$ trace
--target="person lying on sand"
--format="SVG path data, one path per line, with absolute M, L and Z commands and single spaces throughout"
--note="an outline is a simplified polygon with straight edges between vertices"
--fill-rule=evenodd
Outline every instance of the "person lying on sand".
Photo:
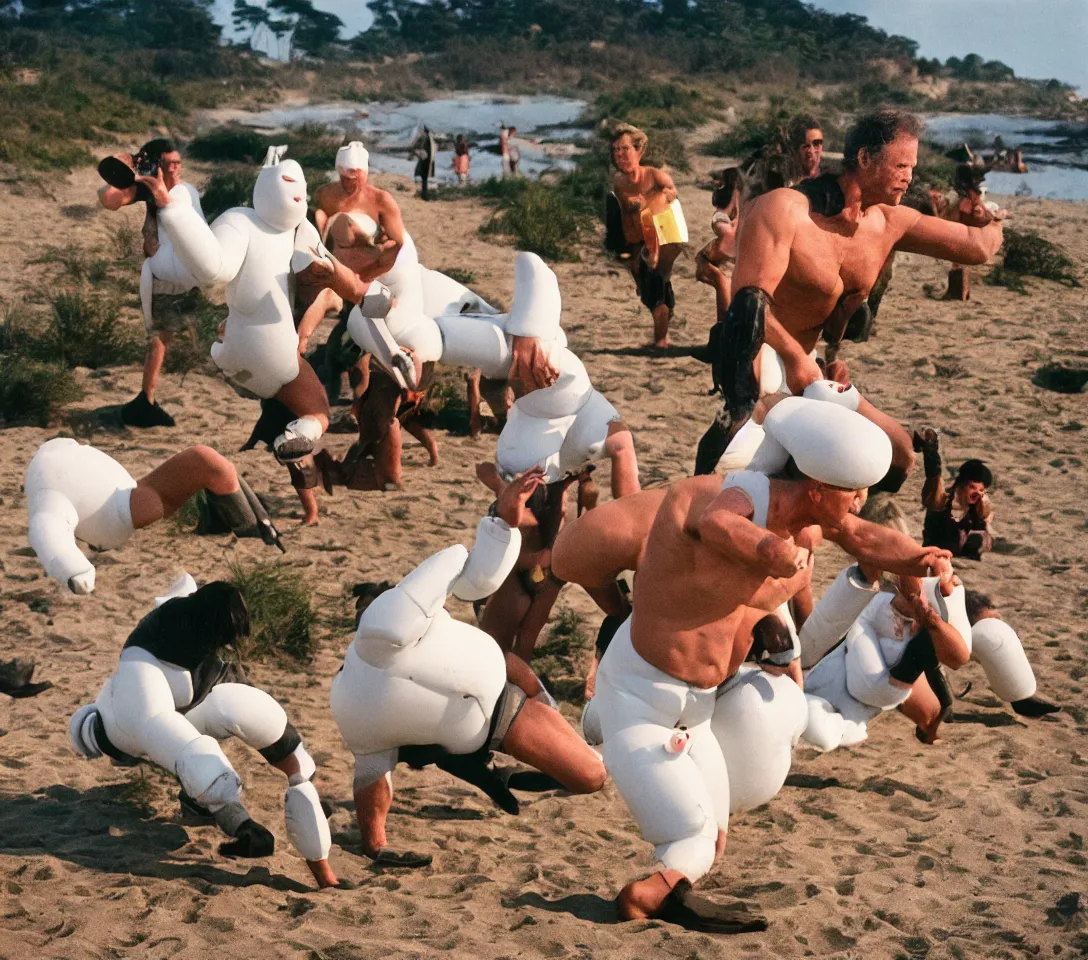
M 979 228 L 937 219 L 899 204 L 913 177 L 921 125 L 913 115 L 897 111 L 884 110 L 859 118 L 846 137 L 842 175 L 826 175 L 804 182 L 801 189 L 774 189 L 745 208 L 733 278 L 733 298 L 714 361 L 725 402 L 722 411 L 700 442 L 696 472 L 710 472 L 767 387 L 763 381 L 771 371 L 796 395 L 823 376 L 814 356 L 821 331 L 831 343 L 838 343 L 847 322 L 866 299 L 894 249 L 966 263 L 983 264 L 997 252 L 1002 240 L 1002 226 L 997 220 Z M 909 436 L 892 419 L 882 414 L 873 419 L 892 439 L 895 456 L 879 488 L 897 491 L 915 464 Z M 834 192 L 837 203 L 824 205 L 828 214 L 815 213 L 809 193 Z
M 27 469 L 25 484 L 29 521 L 28 541 L 48 574 L 76 594 L 91 594 L 95 585 L 95 569 L 78 547 L 77 538 L 98 549 L 117 549 L 126 543 L 135 531 L 170 516 L 200 490 L 206 491 L 209 509 L 238 537 L 260 536 L 265 543 L 283 549 L 279 535 L 261 503 L 231 463 L 208 446 L 195 446 L 173 456 L 137 482 L 119 463 L 97 449 L 68 438 L 55 438 L 40 446 Z
M 545 773 L 574 794 L 600 790 L 607 776 L 600 758 L 548 702 L 539 682 L 525 663 L 501 651 L 489 635 L 451 617 L 444 607 L 448 594 L 470 602 L 492 595 L 511 571 L 519 554 L 526 501 L 543 482 L 543 471 L 531 469 L 503 488 L 491 514 L 480 522 L 471 552 L 458 544 L 429 557 L 393 588 L 380 592 L 363 611 L 343 665 L 331 684 L 331 708 L 338 727 L 355 760 L 353 791 L 364 853 L 380 865 L 419 867 L 431 863 L 430 855 L 394 851 L 387 846 L 386 821 L 392 800 L 392 772 L 400 761 L 418 767 L 432 763 L 483 790 L 505 811 L 516 814 L 518 808 L 506 782 L 489 766 L 490 752 L 499 749 Z
M 682 481 L 669 489 L 657 510 L 639 565 L 634 612 L 609 645 L 598 671 L 594 701 L 600 721 L 606 767 L 647 839 L 655 845 L 659 871 L 628 884 L 619 895 L 620 914 L 628 919 L 657 917 L 703 931 L 728 933 L 765 929 L 767 920 L 754 912 L 715 904 L 691 893 L 691 888 L 723 853 L 729 809 L 728 777 L 722 751 L 710 728 L 717 687 L 731 675 L 736 640 L 751 607 L 790 581 L 811 566 L 811 552 L 794 539 L 813 527 L 823 528 L 849 550 L 875 556 L 899 573 L 918 576 L 947 556 L 850 516 L 867 487 L 885 474 L 891 458 L 890 444 L 879 429 L 859 415 L 835 404 L 788 397 L 770 409 L 762 425 L 794 461 L 797 479 L 779 480 L 751 472 L 729 473 L 719 491 L 707 496 L 705 480 Z M 788 596 L 767 598 L 767 612 L 775 611 Z
M 183 814 L 217 824 L 231 839 L 218 848 L 222 856 L 256 858 L 271 856 L 276 844 L 272 832 L 254 820 L 242 802 L 242 782 L 217 742 L 236 736 L 289 778 L 284 808 L 288 839 L 304 858 L 320 888 L 338 885 L 328 861 L 331 839 L 327 818 L 312 780 L 317 768 L 283 709 L 270 695 L 248 683 L 240 663 L 223 661 L 219 654 L 249 634 L 249 612 L 241 592 L 232 584 L 218 580 L 199 588 L 187 573 L 128 636 L 117 667 L 93 703 L 80 708 L 71 718 L 68 734 L 77 753 L 90 760 L 106 756 L 124 766 L 149 760 L 179 778 Z
M 648 141 L 646 134 L 632 125 L 624 123 L 616 126 L 610 133 L 612 163 L 616 170 L 612 178 L 611 217 L 619 216 L 620 224 L 609 223 L 607 246 L 630 271 L 640 298 L 653 316 L 653 346 L 668 347 L 668 328 L 676 302 L 671 280 L 673 265 L 684 244 L 680 242 L 660 244 L 652 217 L 665 212 L 679 195 L 670 174 L 664 170 L 642 165 L 641 160 Z

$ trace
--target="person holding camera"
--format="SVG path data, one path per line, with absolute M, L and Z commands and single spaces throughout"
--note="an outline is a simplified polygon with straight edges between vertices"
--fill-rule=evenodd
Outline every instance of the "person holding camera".
M 160 171 L 168 192 L 188 193 L 194 208 L 203 219 L 199 195 L 195 187 L 181 180 L 182 158 L 176 145 L 170 139 L 160 138 L 147 142 L 137 154 L 106 157 L 99 166 L 99 173 L 107 183 L 97 192 L 101 205 L 111 211 L 141 201 L 147 205 L 142 231 L 145 260 L 142 268 L 140 290 L 145 326 L 150 337 L 145 359 L 141 392 L 121 409 L 121 419 L 126 425 L 136 427 L 175 426 L 175 419 L 156 402 L 155 393 L 170 337 L 188 327 L 200 295 L 195 278 L 179 270 L 167 237 L 158 230 L 157 206 L 148 188 L 136 180 L 136 176 L 156 176 Z

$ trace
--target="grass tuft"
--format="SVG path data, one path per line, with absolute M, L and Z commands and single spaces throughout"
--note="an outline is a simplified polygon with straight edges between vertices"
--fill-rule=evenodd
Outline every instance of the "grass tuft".
M 1026 276 L 1033 276 L 1075 287 L 1082 286 L 1075 272 L 1075 264 L 1061 246 L 1043 238 L 1034 232 L 1005 229 L 1003 248 L 1004 253 L 1003 264 L 995 267 L 985 279 L 990 285 L 1003 285 L 1022 293 L 1028 292 L 1022 280 Z
M 81 398 L 84 392 L 69 370 L 57 364 L 45 363 L 8 353 L 0 353 L 0 426 L 30 425 L 46 428 L 57 420 L 63 407 Z
M 586 218 L 571 208 L 565 200 L 564 193 L 549 185 L 531 181 L 523 181 L 521 188 L 502 201 L 491 217 L 480 229 L 484 235 L 502 235 L 512 238 L 518 250 L 533 252 L 548 260 L 573 262 L 580 259 L 575 248 L 586 225 Z
M 316 650 L 316 642 L 311 631 L 317 619 L 310 593 L 300 573 L 289 566 L 273 563 L 258 563 L 251 565 L 232 564 L 230 581 L 242 592 L 248 605 L 251 619 L 251 634 L 241 645 L 239 652 L 244 659 L 268 657 L 290 659 L 302 662 L 310 662 Z

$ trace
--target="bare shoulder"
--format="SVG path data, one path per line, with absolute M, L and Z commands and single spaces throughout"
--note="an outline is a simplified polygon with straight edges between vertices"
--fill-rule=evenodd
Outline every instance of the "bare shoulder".
M 895 205 L 879 204 L 878 208 L 883 215 L 887 225 L 897 236 L 901 236 L 911 229 L 920 219 L 924 218 L 933 221 L 940 221 L 941 218 L 928 216 L 913 208 L 901 204 Z
M 326 206 L 331 206 L 335 205 L 342 191 L 338 182 L 334 181 L 322 185 L 314 193 L 314 204 L 327 212 L 336 212 L 334 211 L 325 210 Z
M 809 213 L 809 202 L 806 196 L 799 191 L 791 188 L 778 188 L 756 198 L 745 212 L 745 218 L 749 223 L 753 220 L 762 221 L 795 221 L 800 218 L 807 218 Z

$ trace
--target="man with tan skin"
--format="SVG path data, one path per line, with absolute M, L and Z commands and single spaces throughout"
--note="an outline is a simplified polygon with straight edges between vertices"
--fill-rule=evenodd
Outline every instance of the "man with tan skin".
M 663 212 L 678 196 L 674 181 L 666 171 L 640 164 L 648 141 L 644 132 L 629 124 L 620 124 L 612 131 L 611 144 L 612 161 L 616 169 L 611 185 L 621 213 L 624 244 L 623 249 L 615 251 L 630 271 L 642 302 L 652 312 L 654 328 L 653 345 L 660 348 L 668 346 L 668 328 L 675 302 L 671 279 L 673 265 L 682 248 L 682 243 L 659 244 L 652 221 L 647 228 L 644 212 L 655 214 Z
M 790 145 L 794 153 L 802 179 L 810 179 L 820 176 L 824 138 L 819 121 L 810 115 L 800 115 L 790 122 L 788 133 Z
M 900 205 L 916 166 L 921 123 L 910 114 L 889 109 L 861 117 L 847 135 L 841 176 L 823 176 L 802 185 L 805 189 L 777 189 L 757 199 L 746 209 L 738 240 L 737 264 L 733 276 L 733 299 L 714 362 L 725 400 L 724 409 L 700 443 L 698 472 L 709 472 L 762 393 L 760 367 L 767 368 L 760 351 L 774 351 L 788 389 L 797 395 L 823 376 L 813 354 L 822 331 L 829 343 L 839 343 L 847 322 L 866 299 L 892 251 L 905 251 L 968 264 L 985 264 L 1001 246 L 1002 226 L 996 220 L 978 228 L 949 222 Z M 890 472 L 879 487 L 895 492 L 915 463 L 908 434 L 892 420 L 868 405 L 861 412 L 887 431 L 895 449 Z M 827 193 L 820 204 L 827 214 L 814 212 L 813 190 Z
M 865 488 L 885 473 L 892 451 L 882 432 L 857 414 L 836 405 L 786 397 L 768 413 L 763 426 L 792 456 L 800 477 L 781 481 L 748 472 L 731 473 L 722 484 L 700 479 L 679 482 L 664 494 L 639 561 L 637 599 L 633 615 L 618 631 L 599 667 L 595 702 L 602 729 L 606 766 L 647 839 L 656 845 L 657 872 L 629 884 L 619 895 L 620 913 L 627 919 L 655 917 L 703 931 L 728 933 L 764 929 L 767 920 L 745 908 L 720 906 L 691 893 L 691 887 L 723 852 L 729 805 L 728 780 L 721 751 L 709 728 L 717 688 L 735 669 L 735 643 L 756 602 L 775 608 L 788 597 L 769 597 L 768 584 L 779 579 L 784 594 L 801 588 L 812 554 L 797 539 L 824 533 L 848 550 L 905 575 L 921 576 L 948 557 L 945 551 L 925 550 L 906 538 L 850 516 Z

